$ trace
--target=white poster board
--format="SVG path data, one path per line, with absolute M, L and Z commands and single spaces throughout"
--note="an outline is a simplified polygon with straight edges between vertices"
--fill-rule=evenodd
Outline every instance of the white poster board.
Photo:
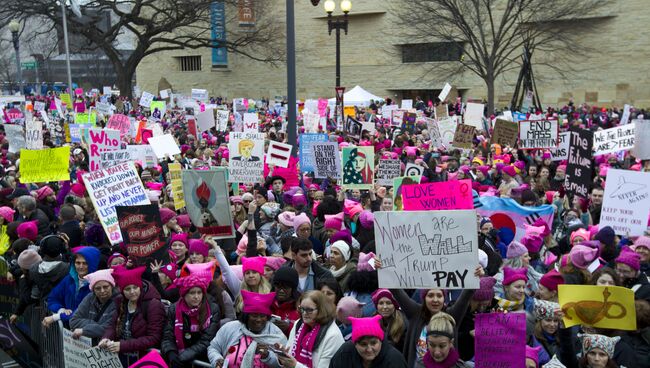
M 158 159 L 163 159 L 167 155 L 170 157 L 177 154 L 180 154 L 181 152 L 179 147 L 171 134 L 164 134 L 166 135 L 156 136 L 149 138 L 148 142 L 151 147 L 156 155 Z
M 474 126 L 478 130 L 484 130 L 483 121 L 484 104 L 473 103 L 469 102 L 466 106 L 464 116 L 464 124 Z
M 438 97 L 438 98 L 441 102 L 445 100 L 450 92 L 452 87 L 449 83 L 445 83 L 445 85 Z
M 340 177 L 341 169 L 341 160 L 339 155 L 338 144 L 333 142 L 326 142 L 322 143 L 313 143 L 311 146 L 314 162 L 314 172 L 316 178 L 333 178 L 337 179 Z
M 633 152 L 635 157 L 638 159 L 650 159 L 650 120 L 644 120 L 636 119 L 632 121 L 635 125 L 635 144 Z
M 404 175 L 402 176 L 416 176 L 418 177 L 423 175 L 424 169 L 422 166 L 414 164 L 415 163 L 408 163 L 405 168 Z
M 376 168 L 375 175 L 375 183 L 382 186 L 393 186 L 393 179 L 401 176 L 401 161 L 396 159 L 380 159 L 379 164 Z
M 42 132 L 43 128 L 42 123 L 40 120 L 33 119 L 30 113 L 28 116 L 26 113 L 26 123 L 25 140 L 26 148 L 29 150 L 39 150 L 43 148 L 43 139 Z
M 611 226 L 617 235 L 626 236 L 642 236 L 647 228 L 648 215 L 650 214 L 650 173 L 627 170 L 609 169 L 607 175 L 607 183 L 604 194 L 599 227 Z
M 594 131 L 593 142 L 594 156 L 603 155 L 605 154 L 630 150 L 634 148 L 635 128 L 635 122 L 631 124 L 623 125 L 604 130 Z
M 217 110 L 217 123 L 218 123 L 217 127 L 218 131 L 226 131 L 228 127 L 228 123 L 229 117 L 230 112 L 226 110 Z
M 569 143 L 570 132 L 563 132 L 558 135 L 558 146 L 555 148 L 551 148 L 550 150 L 552 158 L 552 161 L 557 161 L 568 160 L 569 153 L 569 149 L 570 141 Z
M 559 130 L 558 120 L 545 119 L 541 120 L 528 120 L 519 122 L 519 149 L 545 149 L 557 147 L 557 145 Z
M 257 113 L 244 113 L 243 120 L 243 126 L 244 132 L 251 132 L 255 133 L 259 131 L 259 118 Z
M 457 125 L 456 119 L 450 117 L 448 118 L 439 120 L 438 125 L 441 141 L 446 147 L 450 147 L 452 142 L 453 142 L 456 129 Z
M 72 339 L 72 332 L 62 327 L 63 352 L 64 364 L 65 368 L 88 368 L 88 362 L 84 353 L 88 349 L 92 347 L 91 339 L 83 336 L 78 339 Z M 58 328 L 53 326 L 50 328 Z
M 278 142 L 274 141 L 270 141 L 269 144 L 266 157 L 266 163 L 269 165 L 273 165 L 278 166 L 284 168 L 288 167 L 291 154 L 293 148 L 291 145 Z
M 139 105 L 144 107 L 149 108 L 155 96 L 149 92 L 143 91 L 139 101 Z
M 196 114 L 197 124 L 198 129 L 202 132 L 207 131 L 214 127 L 215 127 L 215 121 L 214 114 L 212 109 L 206 109 L 205 111 L 200 113 Z
M 205 89 L 192 89 L 191 92 L 191 98 L 196 100 L 203 101 L 208 100 L 208 91 Z

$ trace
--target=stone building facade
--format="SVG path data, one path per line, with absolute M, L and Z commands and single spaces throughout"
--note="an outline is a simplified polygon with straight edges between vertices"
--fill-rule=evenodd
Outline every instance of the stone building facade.
M 341 36 L 341 84 L 349 89 L 357 84 L 376 95 L 398 99 L 422 96 L 425 100 L 437 95 L 447 81 L 454 86 L 450 96 L 460 95 L 465 99 L 482 99 L 486 97 L 484 82 L 469 71 L 453 76 L 437 74 L 436 70 L 444 61 L 421 62 L 421 60 L 451 60 L 456 56 L 453 50 L 432 43 L 433 51 L 411 46 L 407 40 L 399 38 L 401 25 L 391 12 L 391 1 L 367 0 L 354 0 L 349 19 L 349 34 Z M 640 107 L 650 107 L 650 48 L 647 25 L 650 20 L 650 8 L 647 0 L 615 0 L 612 8 L 589 20 L 597 25 L 596 30 L 581 35 L 582 42 L 594 50 L 586 57 L 576 58 L 569 76 L 565 78 L 545 67 L 533 64 L 539 95 L 544 105 L 563 105 L 572 97 L 576 103 L 585 102 L 602 106 L 622 106 L 625 102 Z M 206 88 L 212 96 L 260 98 L 265 97 L 286 96 L 286 69 L 284 65 L 273 66 L 251 60 L 233 53 L 229 53 L 227 67 L 215 68 L 211 67 L 212 49 L 163 52 L 149 56 L 137 68 L 137 84 L 141 90 L 155 92 L 160 78 L 165 77 L 177 92 L 188 93 L 191 88 Z M 297 94 L 299 99 L 334 96 L 335 78 L 335 36 L 327 33 L 327 17 L 322 7 L 313 7 L 308 0 L 295 0 L 296 30 Z M 506 106 L 512 97 L 519 70 L 514 70 L 497 79 L 496 98 L 498 107 Z M 278 22 L 284 23 L 284 0 L 264 0 L 276 2 Z M 184 71 L 180 69 L 197 69 L 192 71 Z M 229 23 L 226 27 L 238 27 Z

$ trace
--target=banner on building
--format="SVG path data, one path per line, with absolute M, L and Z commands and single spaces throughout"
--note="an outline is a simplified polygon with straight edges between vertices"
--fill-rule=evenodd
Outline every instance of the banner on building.
M 250 28 L 255 27 L 256 20 L 255 16 L 254 5 L 254 0 L 238 0 L 238 19 L 240 27 Z
M 226 29 L 225 6 L 225 2 L 220 0 L 218 1 L 212 1 L 210 7 L 211 31 L 211 39 L 213 43 L 213 46 L 218 46 L 225 45 L 226 39 Z M 227 67 L 228 63 L 228 55 L 226 47 L 212 47 L 212 66 L 219 68 Z

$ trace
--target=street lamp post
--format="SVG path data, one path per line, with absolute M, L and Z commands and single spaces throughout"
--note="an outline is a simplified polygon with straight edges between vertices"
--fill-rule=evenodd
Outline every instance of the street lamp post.
M 325 0 L 324 7 L 328 15 L 328 34 L 331 35 L 334 29 L 336 32 L 336 83 L 337 97 L 341 87 L 340 56 L 340 43 L 341 29 L 348 35 L 348 14 L 351 10 L 352 4 L 350 0 L 341 0 L 340 5 L 341 9 L 344 14 L 342 19 L 333 17 L 332 14 L 336 8 L 336 4 L 334 0 Z M 337 98 L 337 105 L 335 108 L 335 120 L 338 125 L 339 116 L 342 116 L 343 112 L 342 99 Z
M 16 63 L 17 71 L 17 77 L 19 84 L 19 88 L 20 94 L 23 94 L 23 89 L 22 70 L 20 62 L 19 38 L 20 24 L 17 20 L 13 19 L 9 24 L 9 28 L 12 34 L 12 39 L 15 52 Z

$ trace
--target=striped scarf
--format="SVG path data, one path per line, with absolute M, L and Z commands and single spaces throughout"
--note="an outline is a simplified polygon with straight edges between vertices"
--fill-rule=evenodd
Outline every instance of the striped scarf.
M 522 305 L 524 304 L 525 298 L 519 301 L 514 301 L 499 297 L 500 296 L 495 296 L 496 301 L 497 300 L 499 308 L 500 308 L 506 311 L 512 311 L 517 309 Z

